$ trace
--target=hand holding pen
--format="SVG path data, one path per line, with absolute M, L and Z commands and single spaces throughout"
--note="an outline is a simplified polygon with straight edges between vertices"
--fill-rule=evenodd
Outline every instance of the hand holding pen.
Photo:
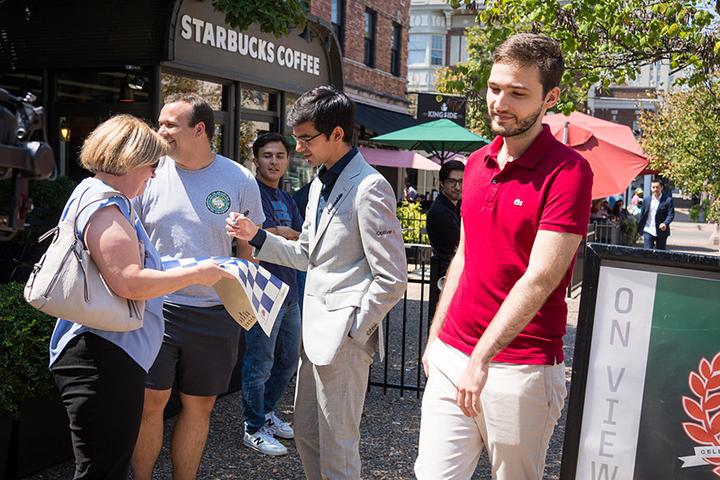
M 245 217 L 249 214 L 249 210 L 245 210 L 241 215 L 237 216 L 234 220 L 229 223 L 230 226 L 236 226 L 240 218 Z
M 249 241 L 257 234 L 258 228 L 247 216 L 250 210 L 246 210 L 241 214 L 232 211 L 226 221 L 227 225 L 226 228 L 227 234 L 235 237 L 239 239 Z

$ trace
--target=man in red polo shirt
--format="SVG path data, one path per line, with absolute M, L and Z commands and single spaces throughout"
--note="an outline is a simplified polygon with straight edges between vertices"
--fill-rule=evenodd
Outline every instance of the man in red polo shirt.
M 460 244 L 448 270 L 445 286 L 434 317 L 423 362 L 428 379 L 423 400 L 419 452 L 414 471 L 419 479 L 471 479 L 483 447 L 488 451 L 494 479 L 518 480 L 542 479 L 548 443 L 561 412 L 566 393 L 562 338 L 565 333 L 567 309 L 564 299 L 578 245 L 587 231 L 591 199 L 592 173 L 585 159 L 556 140 L 542 122 L 543 114 L 557 103 L 564 62 L 560 47 L 553 39 L 533 34 L 519 34 L 510 38 L 497 49 L 488 83 L 487 100 L 495 141 L 470 156 L 465 171 Z

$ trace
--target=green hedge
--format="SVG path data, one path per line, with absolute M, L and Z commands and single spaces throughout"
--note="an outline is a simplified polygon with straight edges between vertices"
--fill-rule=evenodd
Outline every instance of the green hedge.
M 692 205 L 689 211 L 690 218 L 692 222 L 703 222 L 707 220 L 707 212 L 710 207 L 710 203 L 709 199 L 705 199 L 699 204 Z M 700 214 L 702 210 L 702 219 Z
M 403 239 L 405 243 L 420 244 L 430 244 L 427 235 L 423 232 L 426 228 L 426 214 L 422 213 L 420 203 L 403 201 L 397 209 L 397 216 L 401 223 Z
M 19 283 L 0 284 L 0 411 L 8 411 L 17 416 L 19 404 L 25 399 L 48 394 L 54 382 L 48 367 L 49 359 L 49 342 L 56 319 L 33 308 L 23 298 L 23 284 Z

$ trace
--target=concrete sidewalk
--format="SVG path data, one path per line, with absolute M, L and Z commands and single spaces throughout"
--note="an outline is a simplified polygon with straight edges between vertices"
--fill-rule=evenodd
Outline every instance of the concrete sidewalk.
M 668 250 L 683 252 L 717 256 L 720 254 L 717 242 L 717 225 L 713 224 L 690 222 L 689 209 L 683 208 L 677 208 L 675 211 L 675 220 L 670 224 L 671 233 L 668 239 Z

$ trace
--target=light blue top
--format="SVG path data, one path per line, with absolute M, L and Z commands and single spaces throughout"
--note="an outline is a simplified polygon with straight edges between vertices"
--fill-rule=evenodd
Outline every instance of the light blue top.
M 152 365 L 160 349 L 164 332 L 164 324 L 162 312 L 163 296 L 146 301 L 143 327 L 129 332 L 110 332 L 86 327 L 68 320 L 58 319 L 50 341 L 50 367 L 55 362 L 66 346 L 73 338 L 85 332 L 91 332 L 117 345 L 127 353 L 147 372 Z M 62 217 L 65 218 L 70 208 L 76 209 L 75 202 L 82 198 L 83 205 L 97 195 L 114 189 L 95 178 L 89 178 L 82 181 L 73 192 L 64 209 Z M 93 203 L 80 214 L 77 222 L 78 234 L 82 240 L 85 227 L 91 215 L 101 208 L 116 204 L 128 220 L 130 214 L 127 202 L 121 196 Z M 154 247 L 139 219 L 135 215 L 134 224 L 139 240 L 144 243 L 146 255 L 144 267 L 159 270 L 163 270 L 160 256 Z

